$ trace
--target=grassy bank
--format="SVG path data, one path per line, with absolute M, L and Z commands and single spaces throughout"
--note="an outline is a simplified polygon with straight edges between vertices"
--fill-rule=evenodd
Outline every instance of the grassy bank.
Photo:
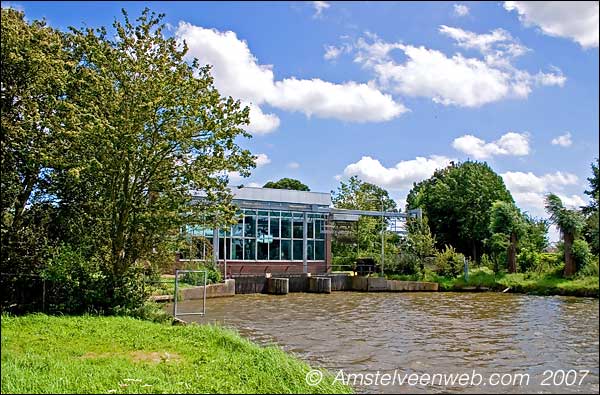
M 325 384 L 325 379 L 319 386 L 311 387 L 305 383 L 305 374 L 312 368 L 275 347 L 262 347 L 242 338 L 234 332 L 219 327 L 200 325 L 174 326 L 149 322 L 126 317 L 97 317 L 93 316 L 55 317 L 37 314 L 21 317 L 2 316 L 1 362 L 2 393 L 318 393 L 351 392 L 347 386 Z
M 557 272 L 540 274 L 534 273 L 519 273 L 511 274 L 501 273 L 495 274 L 488 268 L 476 268 L 471 271 L 467 282 L 463 277 L 453 278 L 438 276 L 428 271 L 424 276 L 410 276 L 388 275 L 387 278 L 402 280 L 430 281 L 439 283 L 441 291 L 456 291 L 488 289 L 494 291 L 502 291 L 509 288 L 508 292 L 542 295 L 557 295 L 574 296 L 599 297 L 599 278 L 595 276 L 587 276 L 568 278 L 564 278 Z

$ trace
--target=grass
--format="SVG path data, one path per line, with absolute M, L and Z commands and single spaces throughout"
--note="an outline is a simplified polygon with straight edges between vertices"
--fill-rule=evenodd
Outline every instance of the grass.
M 428 271 L 425 275 L 387 275 L 387 278 L 408 281 L 429 281 L 438 283 L 441 291 L 460 291 L 466 288 L 484 288 L 495 291 L 502 291 L 509 287 L 509 292 L 542 295 L 559 295 L 599 297 L 599 276 L 578 276 L 571 278 L 565 278 L 560 275 L 560 270 L 546 273 L 537 273 L 531 272 L 510 274 L 502 273 L 496 274 L 488 268 L 475 268 L 470 271 L 468 281 L 465 281 L 464 277 L 452 278 L 440 276 Z
M 348 386 L 330 384 L 333 380 L 323 380 L 320 385 L 312 387 L 305 383 L 306 374 L 311 368 L 307 364 L 274 347 L 261 347 L 241 337 L 233 331 L 214 326 L 202 325 L 173 326 L 125 317 L 69 316 L 57 317 L 36 314 L 19 317 L 3 315 L 1 325 L 2 393 L 325 393 L 352 392 Z

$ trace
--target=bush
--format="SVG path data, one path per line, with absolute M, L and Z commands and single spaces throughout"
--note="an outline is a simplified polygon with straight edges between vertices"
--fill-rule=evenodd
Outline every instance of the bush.
M 401 251 L 395 258 L 393 263 L 387 266 L 386 267 L 386 271 L 403 275 L 412 275 L 420 273 L 420 269 L 421 263 L 419 259 L 416 255 L 406 251 Z
M 47 266 L 42 272 L 42 276 L 47 283 L 47 311 L 52 312 L 58 312 L 70 314 L 90 313 L 111 314 L 138 309 L 143 306 L 147 298 L 144 282 L 144 275 L 141 268 L 134 267 L 118 277 L 114 277 L 105 264 L 95 257 L 87 258 L 79 251 L 68 245 L 64 244 L 51 249 Z
M 207 284 L 215 284 L 221 282 L 222 278 L 220 271 L 213 266 L 209 264 L 205 265 L 199 265 L 190 270 L 207 270 Z M 180 277 L 181 281 L 191 285 L 204 285 L 204 273 L 198 272 L 191 272 L 185 273 Z
M 540 261 L 539 253 L 535 251 L 527 249 L 523 249 L 517 256 L 517 262 L 520 272 L 527 272 L 532 270 L 538 268 Z
M 456 277 L 463 273 L 464 267 L 464 255 L 455 251 L 455 249 L 451 246 L 447 246 L 443 252 L 437 252 L 436 257 L 434 263 L 435 267 L 435 271 L 438 275 L 452 277 Z
M 586 265 L 582 267 L 578 274 L 581 277 L 591 276 L 598 277 L 599 275 L 599 262 L 598 257 L 595 257 L 595 259 L 591 259 Z
M 573 258 L 575 262 L 577 270 L 579 270 L 588 265 L 592 261 L 592 257 L 588 243 L 582 239 L 578 239 L 574 241 L 572 248 L 572 252 Z

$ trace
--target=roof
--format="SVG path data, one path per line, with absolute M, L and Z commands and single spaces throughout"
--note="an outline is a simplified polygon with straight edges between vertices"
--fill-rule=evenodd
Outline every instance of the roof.
M 245 187 L 240 188 L 232 187 L 231 190 L 234 196 L 234 200 L 240 200 L 283 203 L 302 204 L 324 206 L 331 206 L 331 193 L 311 192 L 292 190 L 267 188 Z

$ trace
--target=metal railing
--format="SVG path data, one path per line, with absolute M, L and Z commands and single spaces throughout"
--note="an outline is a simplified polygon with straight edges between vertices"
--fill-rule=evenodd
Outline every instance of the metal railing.
M 173 314 L 176 319 L 178 315 L 182 316 L 187 315 L 199 315 L 204 316 L 206 312 L 206 294 L 207 278 L 208 272 L 205 270 L 181 270 L 177 269 L 175 272 L 174 300 L 173 310 Z M 200 312 L 179 313 L 177 309 L 178 303 L 179 274 L 183 273 L 204 273 L 203 298 L 202 311 Z

